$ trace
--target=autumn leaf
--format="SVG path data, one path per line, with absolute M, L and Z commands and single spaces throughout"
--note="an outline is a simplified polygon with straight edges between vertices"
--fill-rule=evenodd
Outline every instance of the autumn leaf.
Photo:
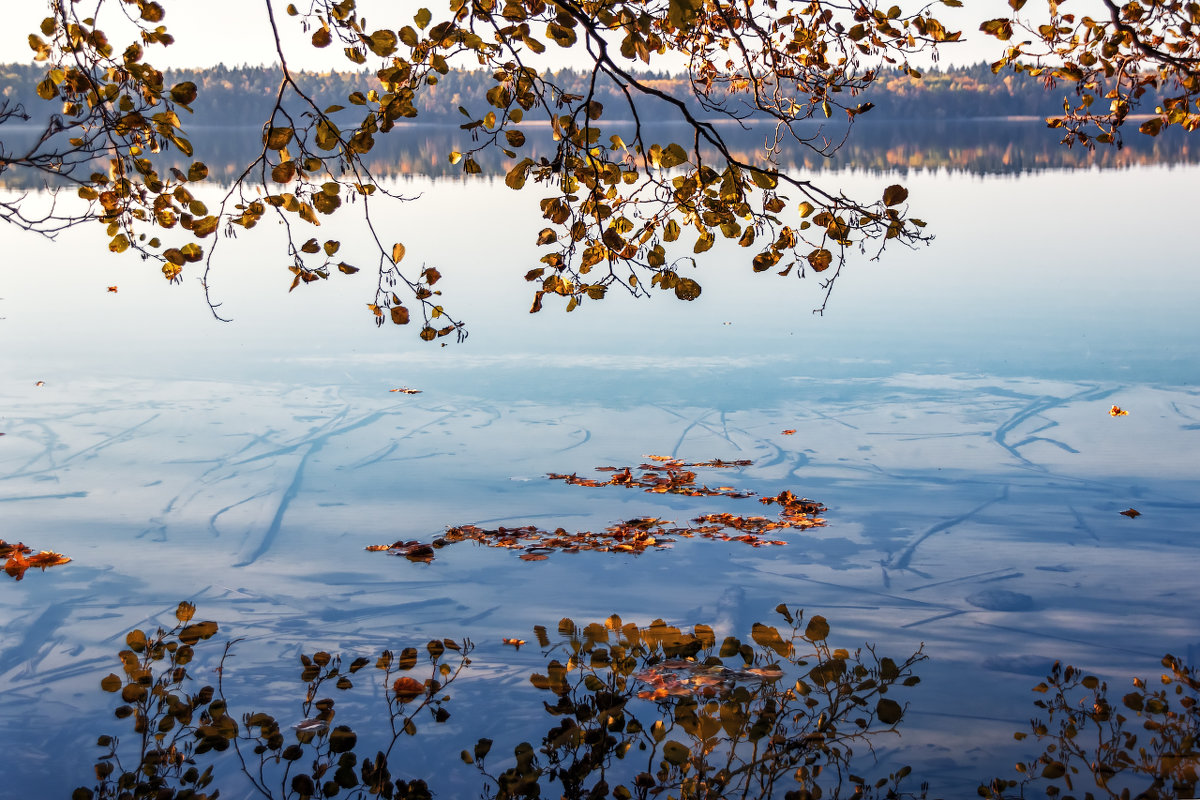
M 107 286 L 107 291 L 111 293 L 117 293 L 118 291 L 118 286 Z
M 509 645 L 513 646 L 518 649 L 527 642 L 525 640 L 517 638 L 502 638 L 502 645 Z
M 50 551 L 44 551 L 31 555 L 31 548 L 20 542 L 13 544 L 0 540 L 0 558 L 5 558 L 4 571 L 16 580 L 21 580 L 28 569 L 34 567 L 42 570 L 70 562 L 70 558 L 64 555 Z
M 1109 414 L 1114 417 L 1127 416 L 1129 415 L 1129 412 L 1123 409 L 1116 405 L 1114 405 L 1109 409 Z
M 1135 509 L 1131 508 L 1128 509 L 1119 513 L 1128 517 L 1132 519 L 1137 517 L 1141 515 L 1141 513 Z
M 786 429 L 782 431 L 783 436 L 784 435 L 793 435 L 797 432 L 796 431 L 795 429 Z
M 411 701 L 424 694 L 426 690 L 424 684 L 413 678 L 405 676 L 399 678 L 393 683 L 392 690 L 398 702 L 403 704 Z
M 418 394 L 422 392 L 422 390 L 415 389 L 407 387 L 397 387 L 389 390 L 389 392 L 397 393 L 410 394 Z

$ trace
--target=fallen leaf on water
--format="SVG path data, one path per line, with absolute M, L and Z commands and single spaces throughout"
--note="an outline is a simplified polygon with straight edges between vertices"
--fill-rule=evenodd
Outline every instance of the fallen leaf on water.
M 1119 513 L 1128 517 L 1132 519 L 1137 517 L 1141 515 L 1141 513 L 1135 509 L 1131 508 L 1128 509 Z
M 783 436 L 784 435 L 793 435 L 797 432 L 796 431 L 795 429 L 786 429 L 782 431 Z
M 107 291 L 111 293 L 117 293 L 118 291 L 118 287 L 116 286 L 107 286 Z
M 422 390 L 415 389 L 407 387 L 399 387 L 388 390 L 391 392 L 396 393 L 411 394 L 419 394 Z
M 70 562 L 70 558 L 64 555 L 50 551 L 42 551 L 31 555 L 32 549 L 20 542 L 13 544 L 0 540 L 0 558 L 5 558 L 4 571 L 16 580 L 21 580 L 28 569 L 34 567 L 44 570 L 49 567 L 56 566 Z
M 785 490 L 776 496 L 754 498 L 761 504 L 779 506 L 777 519 L 722 513 L 697 516 L 684 526 L 655 516 L 638 517 L 618 522 L 598 531 L 569 531 L 561 527 L 548 531 L 532 525 L 486 529 L 468 523 L 447 528 L 445 534 L 426 545 L 414 540 L 367 546 L 365 550 L 403 556 L 413 561 L 431 562 L 436 551 L 458 542 L 472 541 L 483 546 L 511 550 L 523 561 L 541 561 L 556 553 L 603 552 L 639 555 L 650 549 L 665 550 L 679 539 L 697 538 L 743 543 L 752 547 L 781 546 L 788 542 L 766 535 L 776 531 L 810 529 L 827 525 L 821 514 L 827 510 L 823 505 Z M 734 468 L 752 465 L 750 460 L 686 462 L 673 457 L 646 455 L 647 462 L 636 467 L 597 466 L 597 471 L 611 476 L 604 481 L 567 474 L 550 473 L 547 477 L 573 486 L 639 488 L 651 493 L 693 497 L 753 498 L 755 493 L 726 486 L 711 488 L 697 483 L 697 470 Z
M 1129 415 L 1129 412 L 1123 409 L 1116 405 L 1114 405 L 1109 409 L 1109 414 L 1114 417 L 1125 416 Z
M 40 387 L 44 386 L 45 385 L 44 381 L 38 380 L 35 384 L 35 386 Z
M 527 644 L 525 640 L 517 638 L 502 638 L 502 644 L 514 646 L 514 647 L 519 649 L 522 645 Z

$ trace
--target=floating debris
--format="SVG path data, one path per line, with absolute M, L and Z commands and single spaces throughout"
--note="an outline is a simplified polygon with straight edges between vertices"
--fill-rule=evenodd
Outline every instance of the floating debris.
M 679 659 L 669 659 L 637 673 L 636 677 L 651 688 L 637 692 L 640 699 L 662 699 L 668 697 L 695 697 L 710 698 L 728 693 L 739 683 L 755 682 L 759 683 L 776 681 L 784 676 L 783 670 L 775 666 L 736 670 L 720 665 L 714 665 Z
M 64 555 L 50 551 L 41 551 L 32 555 L 32 549 L 22 543 L 9 544 L 0 538 L 0 558 L 6 559 L 4 571 L 16 580 L 21 580 L 29 567 L 38 568 L 43 571 L 50 567 L 68 563 L 72 560 Z

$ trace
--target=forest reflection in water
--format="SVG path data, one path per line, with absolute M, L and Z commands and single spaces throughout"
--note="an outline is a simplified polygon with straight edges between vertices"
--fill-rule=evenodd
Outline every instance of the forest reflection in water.
M 815 145 L 827 148 L 829 156 L 793 143 L 784 149 L 777 160 L 780 169 L 804 171 L 847 170 L 905 174 L 910 171 L 934 170 L 983 175 L 1014 175 L 1060 169 L 1124 169 L 1144 165 L 1197 163 L 1200 155 L 1184 133 L 1171 129 L 1156 137 L 1130 135 L 1122 147 L 1068 148 L 1059 145 L 1059 134 L 1039 120 L 998 118 L 918 122 L 861 120 L 848 131 L 842 125 L 811 126 Z M 463 170 L 463 162 L 450 163 L 450 152 L 472 153 L 484 176 L 502 177 L 515 162 L 494 147 L 472 152 L 478 144 L 467 131 L 448 125 L 414 123 L 398 126 L 390 135 L 380 137 L 365 161 L 377 178 L 416 177 L 471 179 Z M 237 177 L 262 150 L 259 128 L 226 128 L 195 126 L 188 129 L 197 159 L 205 161 L 213 178 L 223 183 Z M 734 156 L 749 163 L 763 163 L 763 146 L 773 129 L 764 124 L 741 126 L 728 124 L 720 126 Z M 530 125 L 527 132 L 527 144 L 519 155 L 553 158 L 554 144 L 549 127 Z M 649 124 L 642 129 L 646 142 L 666 143 L 691 136 L 685 127 L 667 124 Z M 4 131 L 4 140 L 15 149 L 35 132 L 9 125 Z M 613 122 L 601 132 L 604 138 L 615 132 L 631 142 L 633 129 L 629 123 Z M 3 175 L 0 186 L 15 188 L 23 185 L 21 173 Z M 172 150 L 162 156 L 169 161 L 178 154 Z
M 657 619 L 643 627 L 614 616 L 584 625 L 567 618 L 532 630 L 536 645 L 512 638 L 506 644 L 539 648 L 545 667 L 527 676 L 545 712 L 535 742 L 497 742 L 489 726 L 513 713 L 505 696 L 493 696 L 491 709 L 459 708 L 449 687 L 470 677 L 472 641 L 445 638 L 353 660 L 321 650 L 299 656 L 299 681 L 287 694 L 291 710 L 251 708 L 245 698 L 227 696 L 224 679 L 238 640 L 216 647 L 217 622 L 194 620 L 196 606 L 184 601 L 171 628 L 129 632 L 118 655 L 121 673 L 104 676 L 99 688 L 122 699 L 114 715 L 135 733 L 123 746 L 118 735 L 99 735 L 94 784 L 77 788 L 71 798 L 213 798 L 249 785 L 260 797 L 430 798 L 438 793 L 440 769 L 412 763 L 405 743 L 458 715 L 468 715 L 474 744 L 459 753 L 484 798 L 647 798 L 661 796 L 714 800 L 718 798 L 927 797 L 928 786 L 907 765 L 878 776 L 877 750 L 900 732 L 925 648 L 893 658 L 867 644 L 852 651 L 832 646 L 828 619 L 779 604 L 777 625 L 756 623 L 745 637 L 719 636 L 704 623 L 686 631 Z M 1046 719 L 1030 722 L 1034 739 L 1044 752 L 1016 765 L 1015 773 L 981 782 L 978 793 L 993 800 L 1024 797 L 1026 789 L 1084 791 L 1088 797 L 1190 798 L 1197 782 L 1200 679 L 1169 655 L 1159 689 L 1135 678 L 1135 691 L 1111 703 L 1100 680 L 1056 661 L 1046 681 L 1033 688 Z M 215 666 L 216 683 L 198 687 L 192 678 Z M 353 689 L 373 686 L 372 698 L 359 699 Z

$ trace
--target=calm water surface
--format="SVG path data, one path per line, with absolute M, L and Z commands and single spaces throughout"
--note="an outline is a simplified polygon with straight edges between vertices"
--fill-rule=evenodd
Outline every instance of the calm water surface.
M 859 774 L 877 777 L 908 763 L 936 797 L 974 796 L 974 787 L 1040 751 L 1011 737 L 1034 714 L 1032 689 L 1057 658 L 1095 672 L 1123 692 L 1134 676 L 1153 677 L 1165 652 L 1200 661 L 1197 521 L 1200 429 L 1198 288 L 1193 242 L 1195 165 L 1158 165 L 1001 175 L 908 170 L 912 207 L 938 234 L 932 247 L 850 265 L 822 318 L 815 284 L 753 274 L 734 251 L 713 250 L 697 275 L 705 292 L 694 304 L 613 297 L 571 313 L 526 314 L 531 293 L 520 276 L 536 262 L 537 196 L 509 192 L 502 183 L 400 178 L 399 189 L 421 200 L 397 207 L 384 225 L 408 245 L 408 260 L 439 267 L 448 305 L 470 324 L 470 339 L 442 350 L 372 324 L 364 307 L 373 290 L 365 273 L 290 293 L 273 230 L 221 243 L 226 255 L 211 281 L 231 325 L 212 321 L 195 280 L 168 287 L 148 264 L 100 255 L 94 231 L 69 232 L 53 245 L 6 230 L 0 280 L 0 538 L 69 554 L 73 563 L 0 584 L 0 740 L 7 757 L 0 797 L 63 797 L 91 780 L 98 734 L 134 735 L 100 686 L 131 628 L 167 623 L 180 599 L 221 625 L 218 641 L 241 638 L 225 668 L 226 692 L 296 722 L 299 655 L 323 648 L 351 658 L 446 637 L 474 640 L 473 664 L 454 685 L 445 725 L 424 724 L 397 775 L 427 778 L 443 798 L 476 795 L 480 782 L 457 755 L 483 735 L 495 739 L 498 767 L 522 738 L 536 743 L 552 723 L 528 677 L 547 666 L 533 626 L 598 622 L 613 613 L 644 627 L 654 619 L 744 637 L 781 602 L 830 619 L 832 644 L 901 657 L 926 647 L 899 731 L 856 760 Z M 772 496 L 786 489 L 826 504 L 827 527 L 779 534 L 786 547 L 691 539 L 639 555 L 585 552 L 523 562 L 514 551 L 455 544 L 426 565 L 363 550 L 367 545 L 433 538 L 459 523 L 593 530 L 642 515 L 685 521 L 708 512 L 760 513 L 752 501 L 567 486 L 544 475 L 641 464 L 645 454 L 754 462 L 700 479 Z M 852 169 L 824 175 L 850 192 L 876 193 L 898 176 Z M 253 794 L 229 759 L 217 763 L 223 797 Z M 221 645 L 203 643 L 192 672 L 211 682 Z M 356 257 L 358 231 L 339 229 L 347 261 Z M 529 640 L 519 651 L 501 644 L 505 636 Z M 368 736 L 370 709 L 354 727 Z

